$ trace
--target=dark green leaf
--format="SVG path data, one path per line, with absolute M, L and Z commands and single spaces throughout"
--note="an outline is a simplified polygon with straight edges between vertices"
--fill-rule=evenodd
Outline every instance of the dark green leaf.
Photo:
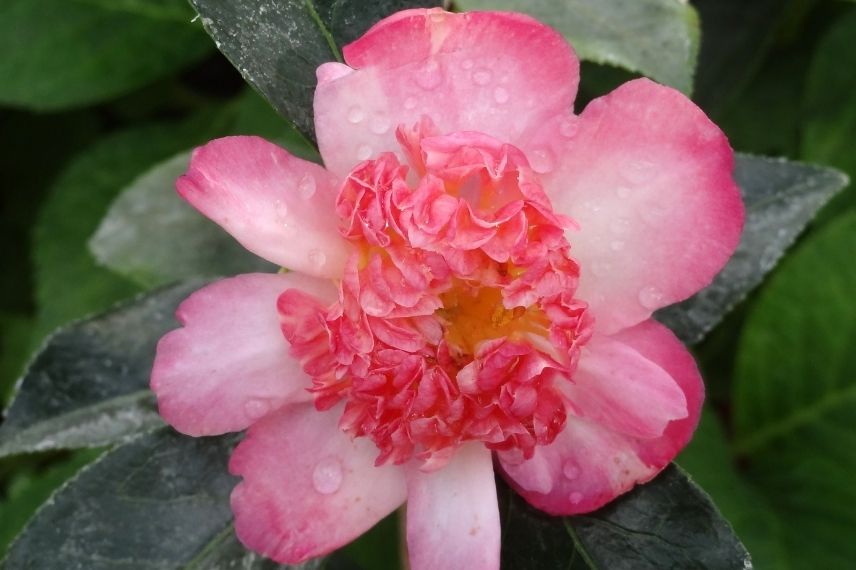
M 553 0 L 459 0 L 455 6 L 468 10 L 507 10 L 524 12 L 556 28 L 566 36 L 582 59 L 621 67 L 647 75 L 660 82 L 677 88 L 689 94 L 692 88 L 699 42 L 699 26 L 696 11 L 687 3 L 674 0 L 567 0 L 560 2 Z
M 856 557 L 856 543 L 852 539 L 856 521 L 856 422 L 856 350 L 856 299 L 853 294 L 856 281 L 856 213 L 847 213 L 817 232 L 783 263 L 761 295 L 744 328 L 737 362 L 734 389 L 734 447 L 743 457 L 748 477 L 779 515 L 784 531 L 784 541 L 793 568 L 848 568 Z
M 2 567 L 10 570 L 39 569 L 113 570 L 120 567 L 134 568 L 211 570 L 228 568 L 263 569 L 282 567 L 265 561 L 243 549 L 235 540 L 228 497 L 236 481 L 227 471 L 227 460 L 235 438 L 188 438 L 165 429 L 140 437 L 107 453 L 67 484 L 38 513 L 11 547 Z
M 856 35 L 856 8 L 851 8 L 845 16 L 838 20 L 823 38 L 817 48 L 806 80 L 805 113 L 802 154 L 806 159 L 829 164 L 842 169 L 852 176 L 856 174 L 856 152 L 853 147 L 856 136 L 856 99 L 852 96 L 856 88 L 856 52 L 853 48 L 853 40 Z M 856 209 L 856 189 L 851 188 L 837 200 L 841 206 Z
M 722 514 L 733 526 L 737 534 L 751 553 L 754 564 L 761 569 L 782 569 L 788 567 L 781 530 L 781 525 L 774 512 L 761 493 L 750 484 L 737 469 L 736 462 L 722 428 L 711 409 L 706 408 L 692 440 L 676 460 L 711 497 Z
M 847 184 L 847 177 L 838 171 L 814 165 L 789 162 L 784 160 L 738 155 L 735 176 L 741 189 L 746 207 L 746 223 L 740 244 L 731 260 L 710 285 L 686 301 L 666 308 L 657 313 L 656 318 L 671 328 L 686 343 L 696 343 L 754 288 L 758 285 L 821 207 L 837 192 Z
M 35 338 L 40 339 L 61 324 L 106 309 L 118 300 L 129 297 L 140 290 L 137 286 L 96 265 L 85 245 L 98 226 L 110 203 L 119 191 L 152 165 L 210 137 L 224 128 L 223 124 L 230 124 L 231 118 L 205 113 L 189 122 L 177 125 L 161 125 L 124 131 L 106 138 L 81 153 L 69 166 L 55 183 L 40 214 L 34 234 L 34 260 L 36 267 L 37 297 L 39 312 Z
M 205 55 L 210 49 L 204 35 L 190 23 L 191 13 L 180 0 L 5 0 L 0 5 L 0 78 L 0 102 L 42 110 L 53 110 L 99 102 L 128 92 L 159 78 L 172 74 Z
M 276 267 L 247 251 L 227 233 L 179 198 L 175 191 L 175 180 L 187 170 L 191 153 L 185 152 L 157 165 L 132 183 L 112 205 L 89 245 L 98 262 L 146 287 L 156 286 L 194 277 L 228 275 L 258 271 L 275 272 Z
M 218 46 L 251 85 L 263 94 L 280 113 L 292 121 L 306 135 L 314 140 L 312 101 L 316 83 L 315 70 L 320 64 L 342 58 L 340 47 L 358 37 L 380 19 L 400 9 L 440 5 L 438 0 L 332 0 L 190 0 L 202 18 L 203 24 Z
M 502 566 L 516 570 L 538 570 L 558 568 L 573 570 L 660 570 L 696 568 L 729 570 L 751 568 L 749 555 L 706 494 L 677 467 L 671 466 L 650 483 L 637 488 L 600 510 L 589 515 L 573 517 L 551 517 L 534 508 L 505 486 L 501 486 L 501 504 L 503 509 Z
M 101 316 L 70 325 L 51 336 L 25 372 L 18 392 L 0 428 L 0 456 L 49 449 L 102 446 L 163 425 L 155 409 L 154 397 L 147 386 L 157 340 L 167 331 L 175 327 L 173 313 L 179 302 L 201 284 L 191 283 L 162 290 L 116 308 Z

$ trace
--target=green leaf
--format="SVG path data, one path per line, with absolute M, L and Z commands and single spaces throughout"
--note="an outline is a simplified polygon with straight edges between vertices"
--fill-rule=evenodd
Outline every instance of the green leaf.
M 129 92 L 155 80 L 172 74 L 203 57 L 210 49 L 203 34 L 190 23 L 191 13 L 180 0 L 4 0 L 0 5 L 0 67 L 0 103 L 42 110 L 54 110 L 100 102 Z
M 154 167 L 131 184 L 112 205 L 89 244 L 98 262 L 146 287 L 151 287 L 199 276 L 211 277 L 260 271 L 275 272 L 276 267 L 246 250 L 221 228 L 200 214 L 176 195 L 175 180 L 186 171 L 190 158 L 190 152 L 184 152 Z
M 856 176 L 856 154 L 853 143 L 856 138 L 856 100 L 852 95 L 856 89 L 856 52 L 853 48 L 853 39 L 856 35 L 856 8 L 851 8 L 843 17 L 837 20 L 818 45 L 806 79 L 805 116 L 802 144 L 802 154 L 806 159 L 830 164 L 846 171 L 852 176 Z M 845 206 L 856 211 L 856 189 L 851 188 L 838 199 L 838 211 Z
M 572 44 L 581 59 L 613 65 L 644 74 L 660 82 L 679 89 L 687 94 L 691 93 L 699 43 L 699 24 L 696 12 L 688 3 L 677 0 L 567 0 L 560 2 L 553 0 L 458 0 L 456 6 L 465 10 L 507 10 L 524 12 L 559 30 Z
M 745 326 L 737 361 L 733 400 L 734 410 L 734 447 L 743 457 L 748 477 L 777 512 L 784 528 L 784 540 L 793 568 L 848 568 L 856 557 L 856 544 L 851 537 L 856 524 L 856 422 L 856 350 L 856 300 L 853 295 L 856 272 L 853 254 L 856 249 L 856 212 L 840 217 L 807 240 L 782 265 L 761 295 Z
M 838 171 L 820 166 L 790 162 L 780 159 L 738 155 L 736 164 L 735 177 L 741 189 L 746 207 L 746 222 L 740 244 L 732 258 L 711 285 L 685 301 L 658 311 L 656 318 L 667 325 L 686 343 L 697 343 L 738 303 L 759 284 L 818 211 L 831 197 L 848 183 L 847 177 Z
M 0 456 L 51 449 L 103 446 L 164 425 L 157 413 L 153 395 L 148 388 L 149 377 L 157 341 L 166 332 L 176 326 L 173 316 L 177 304 L 202 283 L 190 283 L 162 290 L 118 307 L 103 315 L 73 324 L 60 330 L 48 339 L 24 374 L 18 391 L 0 427 Z
M 119 191 L 150 166 L 181 151 L 223 129 L 224 118 L 205 113 L 189 122 L 177 125 L 166 124 L 129 130 L 105 138 L 83 152 L 72 162 L 55 183 L 41 211 L 34 233 L 34 260 L 36 268 L 36 295 L 39 312 L 35 338 L 40 339 L 61 324 L 105 309 L 117 301 L 131 296 L 139 290 L 137 286 L 96 265 L 85 245 L 98 226 L 110 203 Z
M 735 531 L 752 555 L 753 562 L 757 568 L 783 569 L 788 567 L 779 521 L 761 493 L 750 484 L 737 469 L 736 463 L 722 427 L 710 408 L 705 408 L 699 425 L 690 443 L 681 453 L 676 460 L 711 497 L 722 514 L 733 526 Z
M 385 16 L 406 8 L 437 6 L 441 0 L 376 0 L 368 3 L 363 0 L 242 0 L 190 0 L 202 18 L 203 25 L 219 48 L 241 73 L 245 79 L 270 101 L 274 108 L 294 123 L 302 133 L 314 140 L 312 101 L 316 83 L 315 70 L 323 63 L 341 59 L 341 46 L 360 36 L 372 25 Z
M 171 570 L 179 568 L 196 570 L 238 567 L 252 569 L 283 568 L 246 551 L 235 541 L 228 496 L 237 480 L 228 474 L 227 461 L 235 438 L 188 438 L 164 429 L 140 437 L 105 454 L 62 488 L 37 514 L 11 547 L 2 567 L 10 569 L 30 568 L 49 569 L 85 568 L 89 570 L 104 570 L 125 567 Z
M 532 507 L 505 485 L 500 485 L 500 501 L 503 524 L 502 549 L 502 567 L 517 570 L 537 570 L 559 568 L 573 570 L 661 570 L 669 568 L 697 568 L 731 570 L 751 567 L 749 555 L 706 494 L 677 467 L 671 466 L 650 483 L 640 486 L 596 512 L 577 517 L 552 517 Z
M 0 519 L 4 522 L 0 528 L 0 559 L 2 559 L 8 545 L 36 511 L 48 498 L 56 488 L 71 477 L 84 466 L 96 458 L 100 452 L 96 450 L 79 451 L 69 459 L 55 464 L 45 471 L 36 473 L 27 472 L 18 474 L 11 482 L 8 492 L 8 497 L 0 502 Z

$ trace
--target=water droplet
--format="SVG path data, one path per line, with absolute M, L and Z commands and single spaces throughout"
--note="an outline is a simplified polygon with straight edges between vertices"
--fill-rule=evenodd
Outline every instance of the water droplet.
M 269 412 L 271 408 L 270 402 L 268 400 L 259 398 L 253 398 L 244 403 L 244 410 L 247 417 L 252 420 L 258 420 Z
M 571 117 L 564 120 L 560 126 L 560 134 L 567 138 L 573 138 L 577 133 L 579 129 L 577 118 Z
M 358 106 L 352 106 L 349 110 L 347 114 L 347 120 L 353 124 L 357 124 L 361 122 L 365 117 L 365 111 Z
M 577 478 L 580 474 L 580 470 L 576 463 L 572 460 L 567 460 L 563 465 L 563 474 L 567 479 L 572 480 Z
M 357 156 L 358 160 L 367 160 L 372 154 L 372 149 L 370 146 L 363 144 L 358 147 L 357 152 Z
M 569 497 L 569 501 L 573 504 L 575 505 L 581 502 L 583 498 L 583 497 L 582 493 L 575 491 L 570 493 Z
M 383 116 L 376 116 L 373 120 L 371 124 L 370 129 L 374 134 L 380 135 L 384 134 L 388 132 L 390 128 L 390 124 L 389 119 Z
M 461 63 L 461 67 L 466 70 L 472 69 L 474 65 L 473 61 L 470 59 L 466 59 Z
M 494 99 L 498 104 L 502 104 L 506 103 L 509 99 L 509 93 L 505 88 L 501 87 L 497 87 L 494 91 Z
M 419 86 L 426 90 L 432 90 L 439 86 L 442 81 L 442 76 L 439 63 L 432 58 L 425 62 L 422 68 L 417 74 L 416 81 Z
M 641 184 L 650 180 L 656 174 L 656 165 L 652 162 L 645 160 L 631 160 L 622 166 L 620 170 L 622 175 L 630 182 L 636 184 Z
M 625 245 L 626 244 L 622 241 L 618 240 L 611 242 L 610 247 L 613 251 L 619 251 L 623 249 Z
M 326 256 L 323 251 L 316 249 L 312 249 L 308 254 L 308 259 L 310 263 L 317 268 L 322 268 L 326 263 Z
M 415 108 L 417 105 L 417 100 L 413 97 L 409 97 L 405 100 L 404 105 L 405 109 L 411 110 Z
M 306 174 L 300 179 L 298 186 L 298 190 L 303 199 L 309 200 L 315 194 L 316 188 L 316 182 L 313 176 Z
M 275 215 L 279 222 L 284 224 L 287 222 L 288 214 L 288 208 L 286 204 L 281 200 L 275 200 L 274 205 L 274 211 Z
M 623 199 L 627 199 L 631 194 L 631 189 L 625 186 L 621 186 L 616 189 L 616 194 L 619 198 Z
M 540 149 L 532 152 L 530 156 L 530 165 L 535 172 L 542 174 L 552 172 L 554 165 L 554 159 L 551 151 L 547 149 Z
M 317 492 L 327 495 L 334 493 L 341 487 L 343 475 L 341 462 L 337 458 L 329 457 L 318 462 L 315 467 L 312 475 L 313 481 L 313 486 Z
M 639 291 L 638 298 L 639 301 L 642 306 L 648 309 L 656 309 L 662 305 L 663 295 L 658 289 L 652 286 L 646 286 Z
M 491 80 L 492 74 L 489 70 L 485 69 L 481 69 L 474 72 L 472 76 L 473 82 L 477 84 L 483 86 L 488 84 Z

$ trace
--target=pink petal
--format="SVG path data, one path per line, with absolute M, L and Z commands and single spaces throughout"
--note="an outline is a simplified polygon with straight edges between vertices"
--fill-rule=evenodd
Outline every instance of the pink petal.
M 304 389 L 311 387 L 311 380 L 303 371 L 298 361 L 289 356 L 289 346 L 282 334 L 276 305 L 278 296 L 286 289 L 299 288 L 335 300 L 336 292 L 331 282 L 293 273 L 285 274 L 247 274 L 216 282 L 194 293 L 179 306 L 176 316 L 183 327 L 166 334 L 159 343 L 152 373 L 151 388 L 156 393 L 161 416 L 178 431 L 192 436 L 213 435 L 242 430 L 267 413 L 291 401 L 308 401 L 311 397 Z
M 479 12 L 456 14 L 435 10 L 411 10 L 391 17 L 379 23 L 360 39 L 344 48 L 345 61 L 357 71 L 348 74 L 341 64 L 325 64 L 318 71 L 319 84 L 315 96 L 315 120 L 320 150 L 328 169 L 342 177 L 360 161 L 387 151 L 395 151 L 404 160 L 395 138 L 395 130 L 399 125 L 412 126 L 427 114 L 441 132 L 476 131 L 513 143 L 528 129 L 559 113 L 570 112 L 578 83 L 579 63 L 572 49 L 556 31 L 526 16 L 511 13 Z
M 449 463 L 440 470 L 426 473 L 410 468 L 407 475 L 407 537 L 411 570 L 461 569 L 474 570 L 499 570 L 500 524 L 491 452 L 480 443 L 472 442 L 461 447 Z
M 336 180 L 320 166 L 297 158 L 277 146 L 258 137 L 236 136 L 217 139 L 195 150 L 187 173 L 177 181 L 178 192 L 184 199 L 231 234 L 247 249 L 272 262 L 296 271 L 320 277 L 340 277 L 349 249 L 339 234 L 333 210 L 336 190 Z
M 686 399 L 683 391 L 673 378 L 657 364 L 646 358 L 628 344 L 612 338 L 595 335 L 582 350 L 578 368 L 573 376 L 573 382 L 562 389 L 570 399 L 574 415 L 581 417 L 618 432 L 640 438 L 652 438 L 660 436 L 671 421 L 687 417 Z
M 243 545 L 281 563 L 295 564 L 325 554 L 350 542 L 402 504 L 407 494 L 403 469 L 396 466 L 374 467 L 377 448 L 366 438 L 353 439 L 338 429 L 341 407 L 321 413 L 310 404 L 287 407 L 253 425 L 235 451 L 230 462 L 230 472 L 244 478 L 232 493 L 231 504 L 236 517 L 236 532 Z
M 588 301 L 597 319 L 598 332 L 607 334 L 646 320 L 658 308 L 680 301 L 707 285 L 727 261 L 739 241 L 744 214 L 739 192 L 732 176 L 733 153 L 724 134 L 690 100 L 676 90 L 642 79 L 629 82 L 607 95 L 590 103 L 579 117 L 565 116 L 557 119 L 524 146 L 529 157 L 544 156 L 555 168 L 542 178 L 557 212 L 568 214 L 579 223 L 580 231 L 568 233 L 573 255 L 581 264 L 581 278 L 577 297 Z
M 692 356 L 666 327 L 650 320 L 617 334 L 614 339 L 625 343 L 669 373 L 684 392 L 688 414 L 686 418 L 671 421 L 661 437 L 650 439 L 637 438 L 608 429 L 592 420 L 568 416 L 566 427 L 551 445 L 537 448 L 533 459 L 519 463 L 508 457 L 499 457 L 505 474 L 515 488 L 532 505 L 553 514 L 564 515 L 584 513 L 597 509 L 635 486 L 653 478 L 671 461 L 690 439 L 699 419 L 703 397 L 703 384 Z

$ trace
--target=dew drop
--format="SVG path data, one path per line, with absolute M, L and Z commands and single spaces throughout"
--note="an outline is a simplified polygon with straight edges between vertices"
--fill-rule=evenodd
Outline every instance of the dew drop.
M 567 460 L 563 465 L 563 474 L 567 479 L 572 480 L 576 479 L 580 475 L 580 470 L 576 463 L 572 460 Z
M 616 240 L 612 242 L 611 241 L 610 248 L 614 251 L 619 251 L 623 249 L 625 245 L 624 241 Z
M 288 214 L 288 208 L 286 204 L 281 200 L 275 200 L 274 205 L 274 212 L 277 219 L 280 223 L 284 224 L 287 222 Z
M 560 134 L 567 138 L 573 138 L 577 133 L 579 129 L 577 119 L 572 117 L 564 120 L 560 126 Z
M 313 481 L 313 486 L 317 492 L 326 495 L 334 493 L 341 487 L 343 475 L 341 462 L 336 458 L 332 457 L 328 457 L 318 462 L 315 467 L 312 475 Z
M 483 86 L 488 84 L 491 80 L 492 74 L 489 70 L 485 69 L 481 69 L 474 72 L 472 76 L 473 82 L 477 84 Z
M 471 59 L 467 59 L 462 62 L 461 67 L 466 70 L 472 69 L 474 65 L 473 61 Z
M 312 198 L 316 191 L 316 182 L 314 177 L 306 173 L 300 180 L 298 184 L 298 190 L 303 199 L 308 200 Z
M 576 491 L 569 494 L 569 501 L 574 505 L 578 504 L 582 501 L 583 497 L 582 493 Z
M 648 309 L 655 309 L 662 305 L 663 295 L 658 289 L 652 286 L 646 286 L 639 291 L 638 298 L 639 301 L 642 306 Z
M 551 151 L 547 149 L 540 149 L 532 152 L 530 158 L 530 164 L 533 170 L 538 173 L 543 174 L 551 172 L 554 166 L 554 160 Z
M 656 174 L 656 165 L 652 162 L 644 160 L 631 160 L 622 166 L 620 170 L 622 175 L 630 182 L 636 184 L 641 184 L 650 180 Z
M 631 189 L 625 186 L 619 186 L 616 190 L 616 195 L 621 199 L 627 199 L 631 194 Z
M 374 134 L 380 135 L 384 134 L 388 132 L 390 128 L 390 122 L 386 117 L 382 116 L 378 116 L 373 119 L 371 124 L 370 129 Z
M 494 91 L 494 97 L 495 101 L 499 104 L 503 104 L 509 101 L 509 94 L 507 90 L 501 86 L 496 88 Z
M 419 86 L 426 90 L 432 90 L 439 86 L 442 81 L 442 76 L 439 63 L 435 59 L 431 59 L 426 61 L 422 68 L 416 75 L 416 81 Z
M 405 100 L 404 105 L 405 109 L 411 110 L 415 108 L 417 105 L 417 100 L 413 97 L 409 97 Z
M 630 222 L 625 218 L 615 218 L 610 222 L 609 226 L 611 231 L 616 234 L 623 234 L 628 232 L 630 228 Z
M 317 249 L 312 249 L 308 254 L 308 259 L 310 264 L 319 269 L 325 265 L 327 260 L 325 255 L 322 251 Z
M 363 144 L 358 147 L 357 152 L 357 156 L 358 160 L 367 160 L 372 154 L 372 150 L 370 146 Z
M 259 398 L 253 398 L 244 403 L 244 410 L 247 417 L 252 420 L 258 420 L 269 412 L 271 408 L 270 402 L 267 400 Z
M 365 117 L 365 111 L 358 106 L 353 106 L 348 110 L 347 117 L 348 121 L 353 124 L 357 124 L 361 122 Z

